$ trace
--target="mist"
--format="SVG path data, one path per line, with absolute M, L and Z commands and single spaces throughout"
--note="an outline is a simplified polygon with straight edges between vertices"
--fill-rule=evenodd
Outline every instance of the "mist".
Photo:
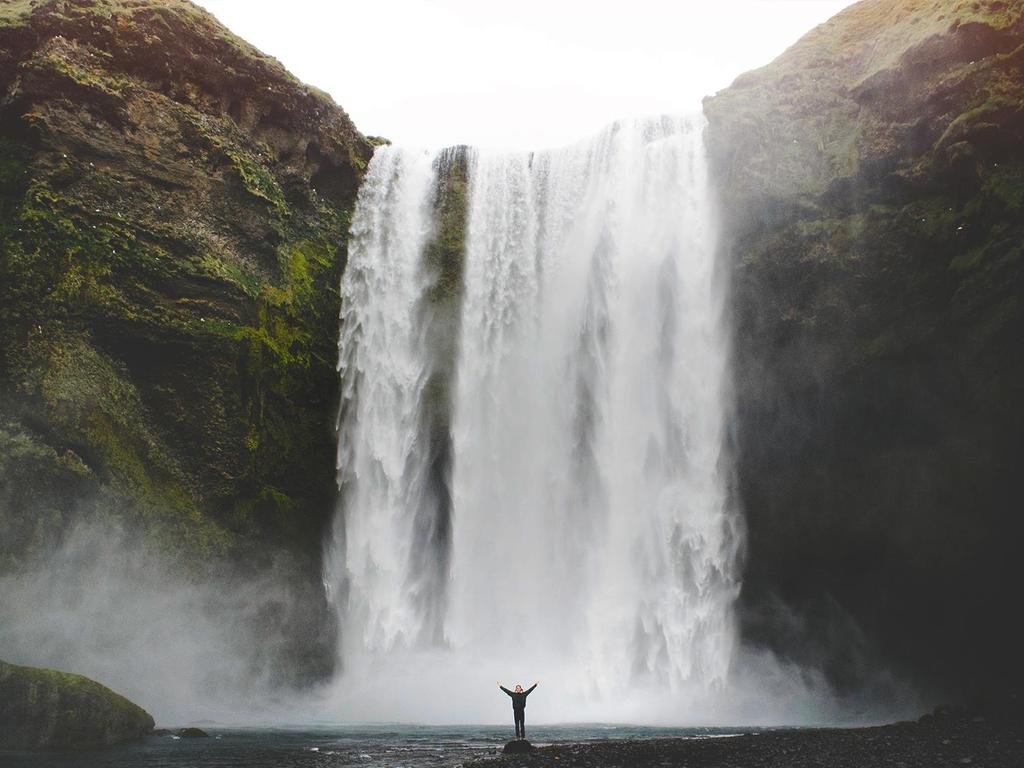
M 343 402 L 338 465 L 342 500 L 333 540 L 325 544 L 328 579 L 342 624 L 343 673 L 314 706 L 347 721 L 395 720 L 443 724 L 500 722 L 508 705 L 495 684 L 541 684 L 530 700 L 530 719 L 540 723 L 597 722 L 660 725 L 878 723 L 915 713 L 920 703 L 905 684 L 875 664 L 852 626 L 820 638 L 795 615 L 783 616 L 794 641 L 785 658 L 743 643 L 733 613 L 741 590 L 745 531 L 733 484 L 727 335 L 715 259 L 716 216 L 704 165 L 703 118 L 695 115 L 619 121 L 593 137 L 555 151 L 527 155 L 466 150 L 467 218 L 462 224 L 434 218 L 453 182 L 452 156 L 391 146 L 376 153 L 356 205 L 340 329 Z M 457 355 L 437 358 L 422 313 L 438 296 L 423 260 L 439 227 L 466 229 L 464 286 L 444 299 L 461 310 Z M 452 421 L 438 431 L 454 459 L 450 475 L 433 475 L 435 442 L 421 428 L 436 418 L 429 380 L 444 370 Z M 820 668 L 821 642 L 863 672 L 855 684 L 835 691 Z
M 312 725 L 399 722 L 445 725 L 503 723 L 507 718 L 507 700 L 496 686 L 541 683 L 530 700 L 530 721 L 537 724 L 596 723 L 674 726 L 731 725 L 845 725 L 882 723 L 912 716 L 925 706 L 920 696 L 894 674 L 873 666 L 864 649 L 854 643 L 847 652 L 864 655 L 862 667 L 870 670 L 855 689 L 838 693 L 815 664 L 787 661 L 762 648 L 742 645 L 735 651 L 726 678 L 713 685 L 678 685 L 668 688 L 653 679 L 621 691 L 598 684 L 582 687 L 580 661 L 567 653 L 486 653 L 444 648 L 357 654 L 333 679 L 301 690 L 282 681 L 289 636 L 271 616 L 295 597 L 286 567 L 273 567 L 256 577 L 225 573 L 196 580 L 175 559 L 155 553 L 145 537 L 119 523 L 94 519 L 77 523 L 52 551 L 38 553 L 0 580 L 0 647 L 7 662 L 80 672 L 144 706 L 162 726 L 210 721 L 225 725 Z M 787 615 L 792 637 L 801 636 L 800 617 Z
M 505 686 L 540 684 L 529 700 L 529 721 L 536 724 L 600 723 L 663 726 L 846 726 L 884 723 L 916 716 L 924 703 L 903 681 L 883 669 L 874 673 L 864 687 L 844 695 L 836 692 L 820 670 L 785 661 L 765 649 L 745 648 L 738 651 L 728 678 L 719 687 L 679 686 L 672 690 L 653 682 L 635 685 L 621 693 L 595 687 L 582 692 L 578 686 L 578 670 L 544 661 L 517 656 L 514 661 L 491 657 L 475 657 L 443 650 L 383 654 L 363 659 L 330 686 L 313 694 L 292 712 L 304 721 L 357 723 L 402 722 L 444 725 L 505 723 L 508 717 L 508 699 L 497 687 L 498 680 Z
M 871 657 L 853 618 L 844 616 L 826 633 L 779 603 L 764 603 L 765 619 L 785 627 L 785 658 L 745 640 L 732 615 L 742 586 L 744 524 L 730 485 L 728 352 L 714 245 L 716 217 L 705 198 L 701 117 L 618 123 L 596 137 L 547 156 L 487 155 L 475 159 L 470 250 L 471 308 L 481 314 L 465 324 L 463 382 L 461 421 L 453 430 L 463 465 L 454 469 L 455 555 L 418 540 L 426 517 L 441 515 L 423 455 L 414 473 L 408 451 L 417 444 L 424 373 L 438 364 L 426 355 L 419 325 L 405 314 L 430 288 L 417 264 L 431 231 L 429 199 L 436 170 L 428 156 L 393 147 L 380 155 L 363 190 L 349 275 L 373 274 L 388 247 L 401 268 L 382 275 L 405 282 L 355 294 L 372 303 L 340 328 L 348 365 L 397 384 L 372 391 L 385 400 L 361 412 L 351 407 L 339 441 L 343 487 L 363 486 L 339 512 L 339 537 L 326 543 L 326 581 L 336 603 L 319 605 L 328 625 L 340 616 L 335 674 L 303 687 L 289 683 L 293 640 L 304 631 L 294 572 L 285 561 L 260 570 L 216 566 L 197 575 L 130 525 L 95 515 L 75 524 L 52 549 L 37 551 L 0 580 L 0 651 L 9 662 L 81 672 L 139 703 L 162 724 L 361 723 L 492 724 L 507 720 L 507 701 L 496 685 L 541 682 L 530 702 L 530 721 L 546 724 L 592 722 L 651 725 L 844 725 L 889 722 L 921 711 L 921 695 Z M 511 243 L 508 259 L 534 263 L 535 234 L 558 220 L 566 227 L 564 260 L 600 253 L 606 262 L 547 272 L 565 280 L 535 314 L 554 324 L 539 340 L 565 335 L 564 347 L 546 351 L 538 339 L 509 337 L 514 354 L 488 349 L 491 339 L 471 335 L 494 325 L 487 297 L 495 278 L 481 270 L 492 242 Z M 542 420 L 529 410 L 557 389 L 574 354 L 579 403 L 554 405 Z M 530 551 L 540 541 L 549 549 L 532 553 L 521 579 L 495 574 L 494 551 Z M 528 296 L 515 297 L 522 271 L 508 270 L 508 318 L 528 301 L 544 301 L 539 266 Z M 860 676 L 838 691 L 823 671 L 837 654 Z M 505 221 L 506 198 L 537 207 L 537 223 Z M 603 231 L 605 210 L 636 211 L 612 237 Z M 653 536 L 633 512 L 640 499 L 666 527 Z M 604 346 L 615 331 L 634 340 L 618 363 Z M 577 305 L 592 313 L 578 330 L 565 307 L 575 290 Z M 664 379 L 647 401 L 633 395 L 652 371 Z M 537 515 L 511 526 L 528 495 Z M 622 287 L 639 274 L 643 281 L 616 310 Z M 561 545 L 582 531 L 594 539 L 567 551 Z M 565 414 L 598 414 L 584 430 Z M 663 567 L 648 569 L 634 558 L 645 550 Z M 641 374 L 624 387 L 615 369 Z M 664 283 L 689 270 L 696 274 L 669 288 Z M 574 464 L 583 443 L 592 465 Z M 654 188 L 660 209 L 638 196 Z M 451 603 L 459 613 L 450 625 L 443 613 Z M 393 372 L 397 348 L 410 356 Z M 386 447 L 393 478 L 381 474 Z M 602 419 L 620 432 L 601 437 Z M 645 317 L 655 293 L 660 314 Z M 594 196 L 579 215 L 582 190 Z
M 143 536 L 115 522 L 92 520 L 73 525 L 55 550 L 35 554 L 15 571 L 0 577 L 0 652 L 8 662 L 75 672 L 94 679 L 143 706 L 163 726 L 210 720 L 227 723 L 280 722 L 295 691 L 282 683 L 281 652 L 289 642 L 274 616 L 296 596 L 287 583 L 286 569 L 273 567 L 256 577 L 225 574 L 198 580 L 188 575 L 180 562 L 156 552 Z

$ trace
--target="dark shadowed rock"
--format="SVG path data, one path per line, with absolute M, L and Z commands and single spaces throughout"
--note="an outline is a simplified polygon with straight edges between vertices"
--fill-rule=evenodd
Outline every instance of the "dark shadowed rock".
M 329 674 L 334 662 L 333 626 L 320 579 L 321 540 L 333 508 L 335 457 L 333 421 L 337 404 L 337 321 L 349 215 L 372 148 L 332 98 L 296 80 L 277 62 L 231 34 L 212 15 L 185 0 L 22 0 L 0 3 L 0 531 L 0 572 L 16 567 L 90 513 L 143 523 L 146 539 L 194 573 L 284 564 L 292 591 L 254 619 L 254 639 L 288 634 L 287 648 L 259 648 L 260 659 L 286 682 L 302 683 Z
M 710 159 L 722 193 L 725 255 L 733 309 L 738 487 L 750 534 L 740 618 L 746 639 L 827 669 L 837 684 L 856 686 L 881 662 L 924 681 L 974 695 L 1024 682 L 1024 625 L 1015 609 L 1024 577 L 1020 499 L 1024 492 L 1024 344 L 1024 2 L 863 0 L 809 33 L 779 58 L 705 101 Z
M 524 739 L 517 739 L 507 743 L 503 749 L 503 754 L 509 754 L 513 755 L 518 754 L 526 754 L 534 752 L 536 748 L 528 741 Z
M 463 768 L 500 768 L 507 765 L 525 768 L 612 768 L 663 768 L 670 766 L 697 768 L 862 768 L 868 766 L 892 766 L 896 768 L 956 768 L 967 765 L 989 768 L 1020 768 L 1024 763 L 1024 735 L 1019 721 L 998 728 L 987 722 L 977 723 L 968 718 L 934 718 L 928 723 L 899 723 L 878 727 L 839 729 L 788 729 L 739 734 L 724 738 L 694 738 L 615 740 L 597 740 L 580 744 L 567 743 L 541 747 L 528 753 L 509 754 L 467 762 Z
M 176 734 L 184 738 L 204 738 L 209 737 L 209 734 L 203 730 L 197 727 L 187 727 L 179 730 Z
M 13 665 L 0 661 L 0 750 L 73 750 L 105 746 L 137 739 L 153 730 L 154 719 L 143 709 L 97 682 L 77 674 Z

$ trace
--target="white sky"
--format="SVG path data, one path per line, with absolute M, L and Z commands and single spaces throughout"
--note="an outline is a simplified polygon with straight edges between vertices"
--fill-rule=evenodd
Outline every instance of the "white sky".
M 431 146 L 465 143 L 498 148 L 534 149 L 567 143 L 593 133 L 617 118 L 697 110 L 702 97 L 728 85 L 738 74 L 769 62 L 806 32 L 852 2 L 842 0 L 444 0 L 198 0 L 233 31 L 280 61 L 301 79 L 330 93 L 365 134 L 385 136 L 398 143 Z

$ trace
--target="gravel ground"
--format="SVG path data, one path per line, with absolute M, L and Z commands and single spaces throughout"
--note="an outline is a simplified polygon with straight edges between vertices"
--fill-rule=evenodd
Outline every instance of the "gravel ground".
M 500 768 L 506 766 L 576 768 L 637 768 L 677 766 L 681 768 L 933 768 L 969 766 L 973 768 L 1024 768 L 1024 728 L 1021 723 L 1004 722 L 995 724 L 981 717 L 927 716 L 920 721 L 865 728 L 841 729 L 794 729 L 746 734 L 734 737 L 703 739 L 663 739 L 597 742 L 543 747 L 528 755 L 505 756 L 468 763 L 465 768 Z

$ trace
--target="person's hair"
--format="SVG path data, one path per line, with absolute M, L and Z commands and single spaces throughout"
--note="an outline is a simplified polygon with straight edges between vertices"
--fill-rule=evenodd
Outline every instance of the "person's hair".
M 516 684 L 515 689 L 516 692 L 521 692 L 523 689 L 521 684 Z

